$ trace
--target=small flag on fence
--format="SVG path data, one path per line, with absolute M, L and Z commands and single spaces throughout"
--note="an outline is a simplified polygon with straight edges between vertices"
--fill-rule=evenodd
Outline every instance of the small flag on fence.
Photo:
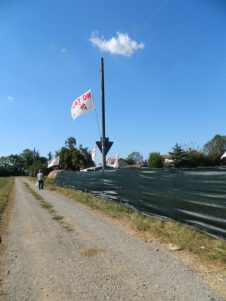
M 48 161 L 48 168 L 59 165 L 60 157 L 61 156 L 58 156 L 54 158 L 53 159 Z
M 226 151 L 221 157 L 222 160 L 225 156 L 226 158 Z
M 94 104 L 91 90 L 89 90 L 83 94 L 79 97 L 73 101 L 71 108 L 71 114 L 73 119 L 74 119 L 86 113 L 95 109 L 95 104 Z

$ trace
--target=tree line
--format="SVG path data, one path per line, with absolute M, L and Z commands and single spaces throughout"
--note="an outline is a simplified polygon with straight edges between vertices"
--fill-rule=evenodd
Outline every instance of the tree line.
M 164 157 L 158 152 L 154 152 L 150 153 L 148 158 L 144 160 L 142 155 L 138 152 L 133 152 L 125 159 L 129 165 L 140 164 L 151 168 L 174 167 L 178 168 L 189 167 L 187 168 L 196 167 L 209 167 L 213 166 L 226 165 L 226 157 L 222 161 L 221 158 L 222 154 L 226 151 L 226 136 L 216 135 L 208 142 L 207 142 L 201 150 L 189 148 L 185 149 L 177 143 L 172 149 L 168 156 L 171 162 L 165 162 Z M 47 168 L 49 159 L 50 160 L 54 157 L 50 151 L 47 157 L 40 156 L 39 152 L 35 149 L 24 149 L 21 154 L 12 155 L 4 157 L 0 157 L 0 176 L 15 176 L 24 175 L 35 176 L 40 169 L 46 174 L 52 170 Z M 60 156 L 60 162 L 59 169 L 72 170 L 80 170 L 85 168 L 94 166 L 91 154 L 87 147 L 80 145 L 77 147 L 77 143 L 75 137 L 70 137 L 65 141 L 65 145 L 55 152 L 54 156 Z
M 148 167 L 152 168 L 173 167 L 179 168 L 206 167 L 217 166 L 222 165 L 226 165 L 226 158 L 221 159 L 221 157 L 226 150 L 226 136 L 215 135 L 212 139 L 205 144 L 201 150 L 196 149 L 192 149 L 191 147 L 185 149 L 177 143 L 176 144 L 169 153 L 168 159 L 172 159 L 166 162 L 164 157 L 158 152 L 154 152 L 150 153 L 147 160 L 143 160 L 142 155 L 138 152 L 134 152 L 130 154 L 127 158 L 128 164 L 143 164 Z
M 17 155 L 13 155 L 2 157 L 0 157 L 0 176 L 14 176 L 25 175 L 34 176 L 37 174 L 38 170 L 42 170 L 45 174 L 52 170 L 47 168 L 49 159 L 50 160 L 54 157 L 50 151 L 47 157 L 40 156 L 39 152 L 34 148 L 33 150 L 29 149 L 23 150 L 21 154 Z M 88 150 L 88 148 L 84 148 L 81 144 L 79 147 L 76 147 L 76 140 L 74 137 L 70 137 L 65 141 L 65 145 L 55 152 L 54 156 L 60 156 L 60 164 L 58 167 L 59 169 L 74 170 L 78 170 L 92 166 L 94 166 L 94 162 L 92 161 L 91 154 Z

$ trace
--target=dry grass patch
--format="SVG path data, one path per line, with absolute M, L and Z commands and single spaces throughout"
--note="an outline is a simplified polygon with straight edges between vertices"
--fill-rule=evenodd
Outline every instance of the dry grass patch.
M 6 206 L 7 203 L 11 192 L 13 187 L 14 182 L 14 178 L 12 177 L 0 177 L 0 214 L 1 214 Z
M 85 257 L 89 257 L 96 256 L 102 253 L 104 253 L 107 251 L 103 249 L 91 248 L 86 248 L 88 249 L 84 249 L 80 251 L 80 255 Z
M 47 209 L 48 209 L 48 210 L 53 208 L 53 205 L 47 202 L 40 202 L 41 207 Z M 51 211 L 50 211 L 51 213 L 53 212 Z
M 72 226 L 64 223 L 63 227 L 69 232 L 72 232 L 73 230 Z
M 60 215 L 54 214 L 52 218 L 53 220 L 60 221 L 63 219 L 64 219 L 64 217 Z

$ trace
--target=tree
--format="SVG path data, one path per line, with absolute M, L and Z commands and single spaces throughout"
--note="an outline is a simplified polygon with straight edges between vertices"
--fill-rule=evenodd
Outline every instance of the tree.
M 18 155 L 12 155 L 5 157 L 1 157 L 0 160 L 1 173 L 3 174 L 15 176 L 24 175 L 25 170 L 25 166 L 22 158 Z
M 148 167 L 153 168 L 159 168 L 163 167 L 164 160 L 162 156 L 157 152 L 152 152 L 154 153 L 150 153 L 148 160 Z
M 69 149 L 71 150 L 75 148 L 76 144 L 76 139 L 73 137 L 69 137 L 65 142 L 65 146 Z
M 34 151 L 29 149 L 25 149 L 20 155 L 24 163 L 26 169 L 31 165 L 33 164 L 34 160 Z
M 138 164 L 144 163 L 143 162 L 143 157 L 139 152 L 135 151 L 130 154 L 128 156 L 126 160 L 129 165 Z
M 204 145 L 203 149 L 206 155 L 207 155 L 207 160 L 208 158 L 209 162 L 212 162 L 212 165 L 218 165 L 221 163 L 220 159 L 223 153 L 225 152 L 226 148 L 226 136 L 216 135 L 211 139 L 211 140 Z
M 173 152 L 169 152 L 171 158 L 173 159 L 175 167 L 185 167 L 186 165 L 186 152 L 182 149 L 180 145 L 179 146 L 177 142 L 176 144 L 173 148 Z
M 48 160 L 52 160 L 53 156 L 51 152 L 49 152 L 47 156 L 48 156 Z
M 30 176 L 36 176 L 38 170 L 42 170 L 45 174 L 47 171 L 47 158 L 45 157 L 41 157 L 39 153 L 39 151 L 34 148 L 33 150 L 27 149 L 24 150 L 20 155 L 24 163 L 26 173 Z
M 207 162 L 206 155 L 202 152 L 200 152 L 196 150 L 188 150 L 190 151 L 186 151 L 185 155 L 186 159 L 186 167 L 200 167 L 207 166 L 208 164 L 208 160 Z
M 89 152 L 87 147 L 85 148 L 84 149 L 82 145 L 80 145 L 79 148 L 80 156 L 80 160 L 81 168 L 83 169 L 85 168 L 94 166 L 94 163 L 92 159 L 91 153 Z
M 89 167 L 93 166 L 94 164 L 91 157 L 91 153 L 88 150 L 88 148 L 83 148 L 81 144 L 77 150 L 76 146 L 76 139 L 72 137 L 69 137 L 65 142 L 65 146 L 60 149 L 60 150 L 56 152 L 56 155 L 59 155 L 61 159 L 60 160 L 60 167 L 67 170 L 78 170 Z

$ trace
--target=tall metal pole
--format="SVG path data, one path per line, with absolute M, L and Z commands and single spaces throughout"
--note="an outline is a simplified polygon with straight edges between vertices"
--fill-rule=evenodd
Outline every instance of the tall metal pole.
M 102 107 L 102 140 L 101 138 L 102 144 L 102 170 L 103 172 L 106 167 L 106 154 L 105 137 L 105 100 L 104 83 L 104 60 L 102 56 L 101 58 L 101 83 Z

